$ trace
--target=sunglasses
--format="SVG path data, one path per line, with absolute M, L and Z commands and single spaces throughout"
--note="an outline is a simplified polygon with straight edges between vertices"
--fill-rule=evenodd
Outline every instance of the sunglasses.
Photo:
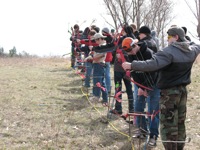
M 137 47 L 136 46 L 135 44 L 133 45 L 129 48 L 125 50 L 127 52 L 131 52 L 133 48 Z M 125 46 L 124 48 L 126 48 Z
M 168 35 L 168 40 L 172 38 L 174 36 Z

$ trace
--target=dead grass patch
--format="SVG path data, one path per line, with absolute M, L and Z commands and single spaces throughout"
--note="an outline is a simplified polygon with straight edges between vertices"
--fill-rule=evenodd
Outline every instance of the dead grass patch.
M 94 109 L 93 105 L 91 105 L 81 91 L 82 80 L 73 70 L 69 69 L 69 60 L 58 58 L 2 58 L 0 61 L 0 86 L 0 108 L 0 149 L 7 149 L 11 150 L 22 149 L 48 149 L 55 150 L 59 149 L 74 150 L 127 150 L 131 149 L 131 143 L 128 139 L 129 129 L 128 125 L 122 118 L 114 117 L 107 123 L 105 120 L 107 113 L 107 108 L 103 108 L 101 104 L 97 104 Z M 189 150 L 200 149 L 199 138 L 200 140 L 200 133 L 198 128 L 200 124 L 199 120 L 200 106 L 199 102 L 200 98 L 199 92 L 200 86 L 200 75 L 199 77 L 200 66 L 197 61 L 194 65 L 192 72 L 192 83 L 188 87 L 189 94 L 188 103 L 188 108 L 186 125 L 187 129 L 187 135 L 192 138 L 192 141 L 186 145 L 185 149 Z M 163 149 L 162 145 L 159 141 L 155 150 L 159 150 Z M 123 101 L 124 113 L 127 108 L 127 101 Z M 135 140 L 133 144 L 135 145 L 135 149 L 138 149 L 138 141 Z

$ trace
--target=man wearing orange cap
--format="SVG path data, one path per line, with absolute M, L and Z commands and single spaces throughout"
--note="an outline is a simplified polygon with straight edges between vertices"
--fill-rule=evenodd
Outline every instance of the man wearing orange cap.
M 148 110 L 147 108 L 148 114 L 154 115 L 153 119 L 152 120 L 150 116 L 149 118 L 149 122 L 150 126 L 149 125 L 150 138 L 148 142 L 149 147 L 150 146 L 156 146 L 156 142 L 159 132 L 158 130 L 159 126 L 159 115 L 158 117 L 159 106 L 160 90 L 156 87 L 157 73 L 158 72 L 149 72 L 133 71 L 131 74 L 133 78 L 136 82 L 145 86 L 152 89 L 151 91 L 148 90 L 142 87 L 138 86 L 138 91 L 136 90 L 137 97 L 135 100 L 135 109 L 134 107 L 135 112 L 144 113 L 144 110 L 147 102 L 148 106 Z M 150 49 L 147 47 L 147 43 L 143 41 L 144 42 L 138 42 L 138 40 L 130 38 L 125 38 L 122 43 L 122 48 L 128 53 L 130 62 L 131 61 L 136 60 L 146 60 L 152 58 L 152 56 L 154 52 Z M 148 129 L 146 122 L 145 117 L 138 116 L 136 120 L 136 126 L 141 129 L 133 135 L 135 136 L 132 137 L 141 138 L 146 137 L 146 133 Z
M 186 137 L 185 122 L 186 116 L 187 90 L 186 86 L 191 83 L 191 69 L 194 62 L 196 58 L 200 52 L 200 45 L 195 44 L 191 45 L 189 41 L 186 40 L 184 31 L 181 27 L 173 26 L 167 31 L 168 37 L 168 46 L 161 51 L 159 51 L 150 59 L 143 61 L 133 61 L 130 63 L 126 62 L 121 65 L 125 70 L 129 70 L 149 72 L 159 70 L 157 85 L 161 90 L 160 107 L 160 131 L 163 144 L 166 150 L 183 150 L 185 143 Z

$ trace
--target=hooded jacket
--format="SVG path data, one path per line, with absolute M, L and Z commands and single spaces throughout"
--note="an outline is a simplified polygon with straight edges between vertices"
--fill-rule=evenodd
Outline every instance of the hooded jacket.
M 147 47 L 151 49 L 153 52 L 154 50 L 154 54 L 155 53 L 158 51 L 157 46 L 154 40 L 153 40 L 151 36 L 148 36 L 140 40 L 140 42 L 144 42 L 145 41 L 147 45 Z
M 192 66 L 196 58 L 200 52 L 200 45 L 191 45 L 187 42 L 174 42 L 167 47 L 162 50 L 163 51 L 158 51 L 152 58 L 145 61 L 133 61 L 131 65 L 132 69 L 138 71 L 136 70 L 148 72 L 151 71 L 159 70 L 158 82 L 157 83 L 158 88 L 163 89 L 171 88 L 172 87 L 182 85 L 187 85 L 191 83 L 191 78 L 190 80 Z
M 134 71 L 132 72 L 131 73 L 132 78 L 133 76 L 134 81 L 135 81 L 145 86 L 152 88 L 156 83 L 157 76 L 157 72 L 148 72 L 138 71 Z M 140 46 L 140 50 L 135 54 L 137 55 L 129 55 L 129 61 L 132 62 L 134 60 L 144 60 L 151 59 L 154 52 L 151 49 L 147 48 L 147 46 L 146 42 L 139 42 L 141 43 Z

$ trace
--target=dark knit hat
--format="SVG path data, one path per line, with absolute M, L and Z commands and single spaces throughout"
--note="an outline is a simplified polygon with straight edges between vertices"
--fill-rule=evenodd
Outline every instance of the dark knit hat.
M 79 27 L 78 23 L 77 25 L 76 23 L 74 26 L 74 29 L 78 29 Z
M 151 34 L 151 31 L 149 27 L 147 26 L 143 26 L 139 29 L 139 33 L 147 34 Z
M 105 26 L 102 30 L 102 32 L 109 33 L 110 32 L 108 28 L 106 27 Z
M 115 31 L 115 29 L 111 29 L 111 33 L 114 33 Z
M 100 30 L 100 28 L 98 27 L 94 27 L 94 29 L 98 34 Z

